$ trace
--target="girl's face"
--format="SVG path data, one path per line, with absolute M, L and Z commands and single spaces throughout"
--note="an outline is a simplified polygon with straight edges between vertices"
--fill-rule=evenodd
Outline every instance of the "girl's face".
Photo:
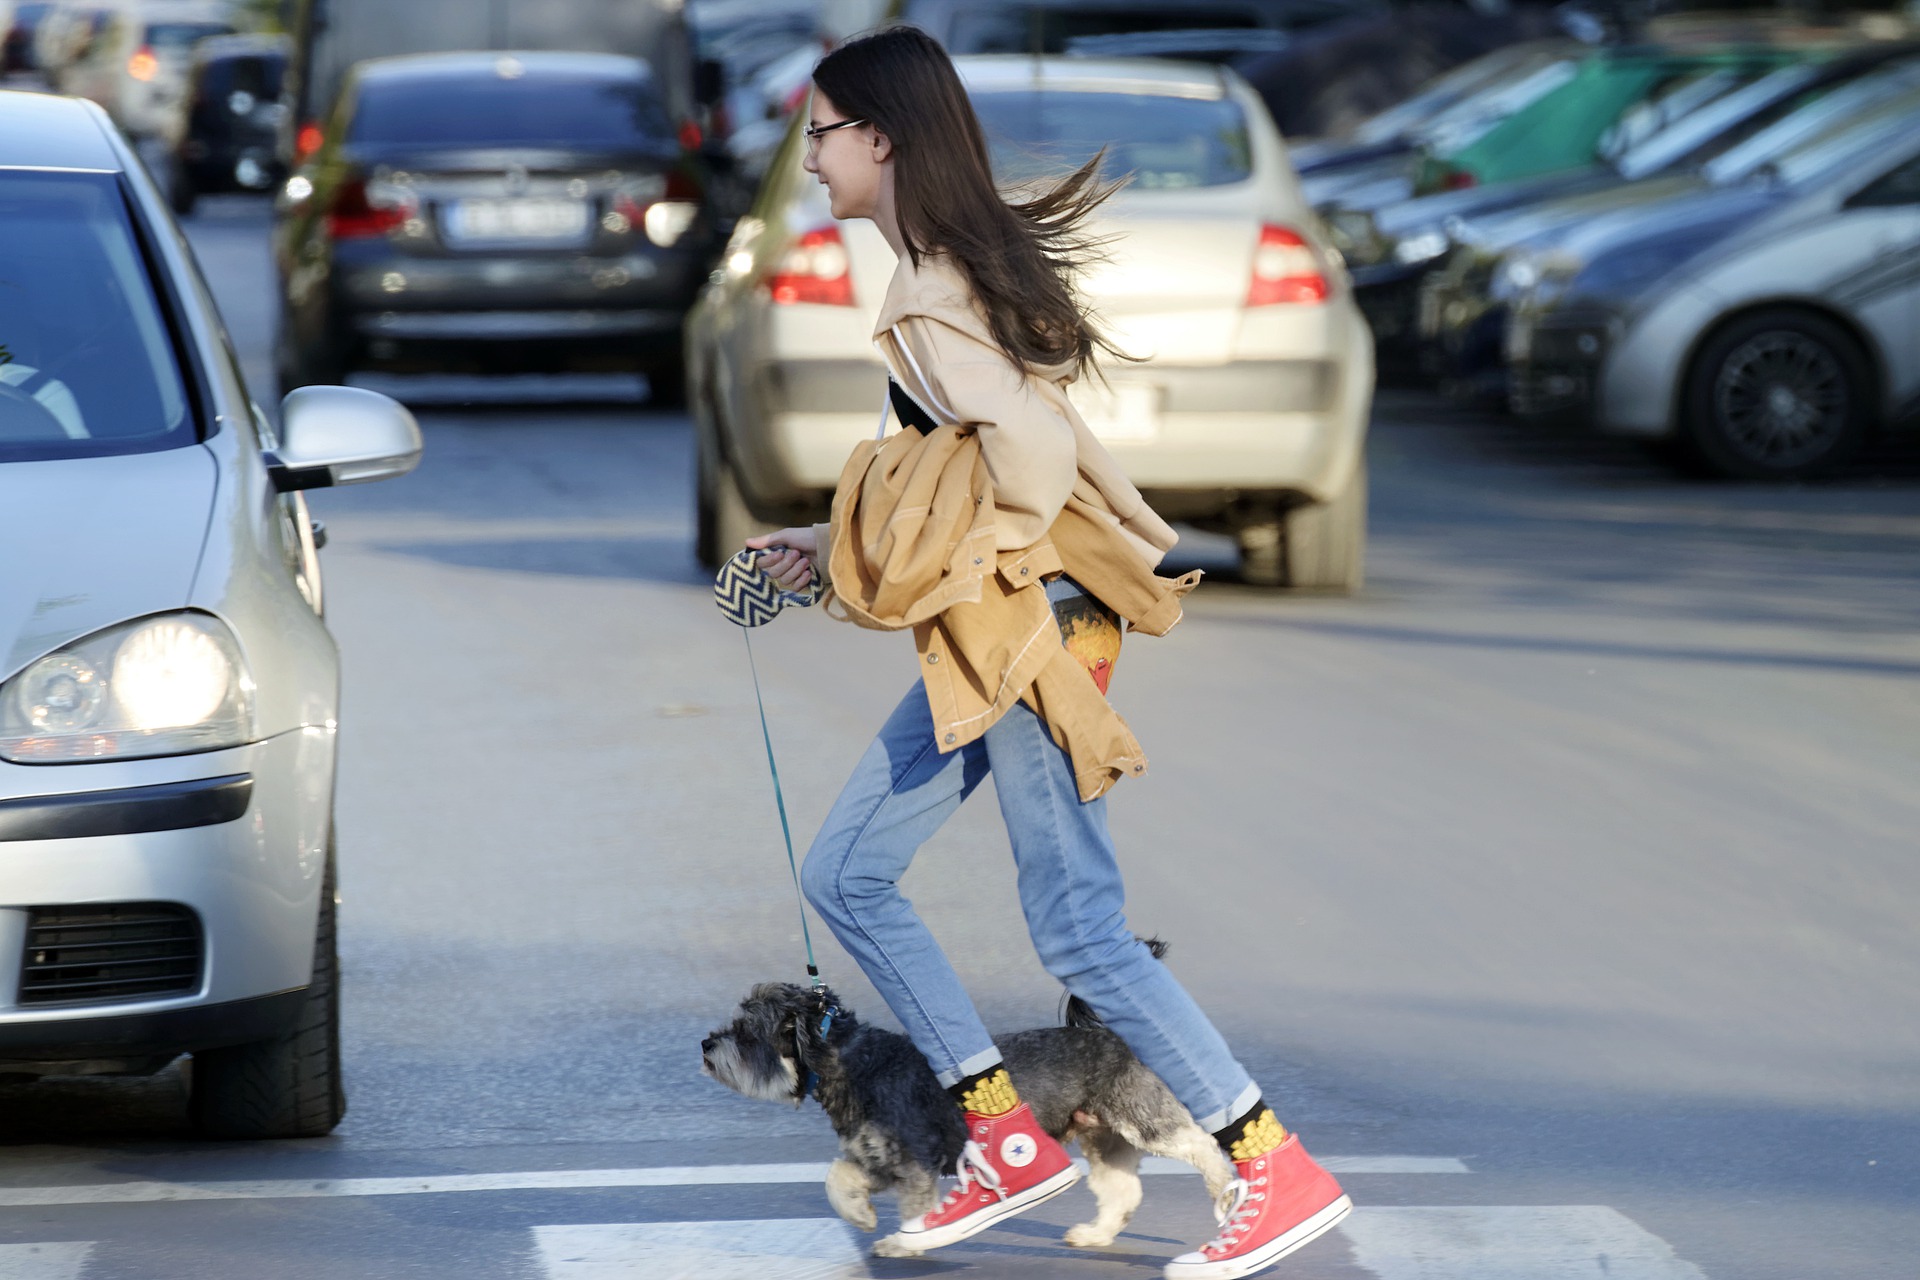
M 826 131 L 808 139 L 804 167 L 829 189 L 831 215 L 838 220 L 873 218 L 882 200 L 883 192 L 890 177 L 890 140 L 864 123 Z M 816 87 L 811 93 L 809 127 L 818 130 L 849 119 Z

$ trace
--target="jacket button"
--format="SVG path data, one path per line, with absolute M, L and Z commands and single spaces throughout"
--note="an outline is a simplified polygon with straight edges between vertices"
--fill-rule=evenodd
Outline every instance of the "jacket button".
M 1029 572 L 1029 567 L 1022 567 L 1020 570 L 1020 576 L 1027 576 Z
M 952 733 L 947 733 L 944 740 L 948 744 L 953 744 L 956 740 L 956 735 Z
M 979 557 L 973 558 L 973 564 L 977 566 L 983 564 L 983 559 Z
M 940 655 L 937 653 L 932 653 L 927 656 L 927 661 L 931 664 L 938 663 L 940 660 Z

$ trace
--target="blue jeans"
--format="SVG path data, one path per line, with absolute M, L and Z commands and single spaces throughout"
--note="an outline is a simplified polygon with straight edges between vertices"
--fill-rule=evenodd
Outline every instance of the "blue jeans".
M 1170 972 L 1132 935 L 1124 915 L 1124 888 L 1107 827 L 1105 799 L 1080 802 L 1067 755 L 1033 711 L 1017 703 L 981 740 L 940 755 L 925 693 L 917 682 L 890 717 L 841 793 L 806 858 L 801 878 L 807 898 L 868 976 L 946 1086 L 994 1065 L 1000 1057 L 958 976 L 898 885 L 918 849 L 992 770 L 1017 869 L 1018 891 L 1033 942 L 1047 971 L 1095 1011 L 1172 1090 L 1205 1130 L 1216 1131 L 1241 1117 L 1260 1094 L 1209 1020 Z

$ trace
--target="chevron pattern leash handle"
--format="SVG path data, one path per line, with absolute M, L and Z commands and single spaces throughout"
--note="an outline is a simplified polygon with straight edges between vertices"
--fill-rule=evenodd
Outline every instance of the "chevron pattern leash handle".
M 750 628 L 763 625 L 788 606 L 809 607 L 820 599 L 822 587 L 818 574 L 813 575 L 806 590 L 799 592 L 785 590 L 756 564 L 760 556 L 782 548 L 770 547 L 765 550 L 743 549 L 724 564 L 716 577 L 714 591 L 717 605 L 725 616 L 737 625 Z
M 807 608 L 819 599 L 821 592 L 817 574 L 806 593 L 786 592 L 756 565 L 761 552 L 748 547 L 729 559 L 716 578 L 715 597 L 721 612 L 743 629 L 761 728 L 788 861 L 795 890 L 810 982 L 817 991 L 823 986 L 812 945 L 786 808 L 751 644 L 751 628 L 764 624 L 790 604 Z

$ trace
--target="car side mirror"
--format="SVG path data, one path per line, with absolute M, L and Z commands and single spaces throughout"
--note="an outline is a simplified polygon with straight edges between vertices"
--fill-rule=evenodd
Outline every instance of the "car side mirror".
M 278 447 L 266 456 L 270 479 L 278 490 L 287 491 L 366 482 L 405 475 L 418 464 L 424 441 L 412 412 L 393 399 L 371 391 L 344 386 L 315 385 L 296 388 L 283 399 Z

